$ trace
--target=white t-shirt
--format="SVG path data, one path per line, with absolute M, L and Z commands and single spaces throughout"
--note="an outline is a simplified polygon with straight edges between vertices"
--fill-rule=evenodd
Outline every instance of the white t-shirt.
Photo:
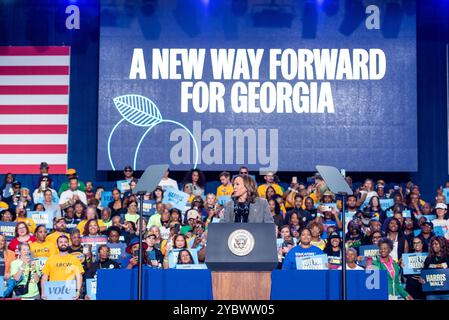
M 432 222 L 434 226 L 441 226 L 443 230 L 445 238 L 448 239 L 449 239 L 449 220 L 443 219 L 444 220 L 434 219 Z
M 69 189 L 69 190 L 63 192 L 60 197 L 59 204 L 63 204 L 70 200 L 71 200 L 74 195 L 78 195 L 80 201 L 87 205 L 87 199 L 86 195 L 83 191 L 77 190 L 73 191 Z
M 161 186 L 164 190 L 168 187 L 171 187 L 177 190 L 179 190 L 178 187 L 178 185 L 176 181 L 170 178 L 165 179 L 167 180 L 161 179 L 160 183 L 159 181 L 159 186 Z
M 366 270 L 360 266 L 356 265 L 355 268 L 350 268 L 348 264 L 346 266 L 346 270 Z M 343 269 L 340 267 L 342 266 L 338 267 L 338 271 L 339 270 Z

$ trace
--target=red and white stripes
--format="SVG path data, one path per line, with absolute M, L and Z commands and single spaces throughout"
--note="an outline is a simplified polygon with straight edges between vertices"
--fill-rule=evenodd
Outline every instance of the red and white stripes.
M 39 173 L 39 164 L 46 161 L 50 167 L 50 173 L 65 173 L 67 167 L 68 139 L 68 118 L 70 59 L 70 47 L 62 47 L 51 46 L 47 47 L 0 47 L 0 173 L 12 172 L 17 173 Z

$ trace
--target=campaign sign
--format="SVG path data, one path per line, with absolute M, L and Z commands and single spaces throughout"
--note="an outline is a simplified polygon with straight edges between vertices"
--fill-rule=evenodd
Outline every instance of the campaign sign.
M 403 271 L 403 275 L 420 274 L 421 272 L 422 267 L 423 269 L 425 259 L 428 255 L 428 253 L 413 253 L 405 254 L 405 252 L 402 256 L 404 266 Z
M 300 270 L 326 270 L 329 268 L 325 265 L 328 263 L 328 257 L 325 253 L 320 255 L 306 256 L 300 257 L 296 257 L 296 261 L 297 269 Z
M 101 201 L 101 206 L 103 207 L 107 207 L 110 202 L 113 201 L 112 191 L 104 191 L 102 192 Z
M 178 260 L 178 258 L 179 252 L 183 249 L 172 249 L 169 253 L 168 260 L 169 258 L 169 268 L 175 268 L 177 264 Z M 191 253 L 194 263 L 194 264 L 198 264 L 199 263 L 198 258 L 198 254 L 197 249 L 195 249 L 191 248 L 187 250 Z
M 54 214 L 53 212 L 39 211 L 32 211 L 27 213 L 27 214 L 36 224 L 37 225 L 45 225 L 47 229 L 52 229 L 53 227 L 53 220 Z
M 338 211 L 337 203 L 318 203 L 314 205 L 315 209 L 318 209 L 319 206 L 328 206 L 337 210 Z
M 5 236 L 8 241 L 12 240 L 15 236 L 15 230 L 16 222 L 0 222 L 0 234 L 6 235 Z
M 121 180 L 116 182 L 117 187 L 120 191 L 122 194 L 131 189 L 130 186 L 129 182 L 126 180 Z
M 3 276 L 0 276 L 0 298 L 3 297 L 5 289 L 5 285 L 4 278 Z
M 386 210 L 394 205 L 394 199 L 381 199 L 379 200 L 381 208 L 385 211 Z
M 411 211 L 407 209 L 408 210 L 403 210 L 402 212 L 402 216 L 405 218 L 411 218 Z M 388 210 L 387 213 L 387 217 L 391 218 L 392 216 L 393 218 L 393 212 L 392 210 Z
M 146 216 L 150 217 L 151 216 L 155 213 L 156 207 L 156 202 L 153 200 L 144 200 L 143 205 L 143 215 Z
M 221 219 L 219 218 L 214 217 L 211 222 L 212 223 L 220 223 Z
M 107 237 L 105 236 L 83 236 L 81 239 L 81 244 L 83 248 L 88 247 L 91 252 L 93 256 L 93 261 L 96 261 L 98 247 L 103 244 L 107 244 Z
M 110 259 L 115 261 L 119 263 L 122 267 L 126 267 L 125 263 L 126 263 L 127 260 L 126 245 L 125 243 L 107 243 L 107 244 L 110 249 Z
M 225 203 L 231 200 L 231 196 L 219 196 L 218 199 L 218 204 L 222 206 L 224 206 Z
M 90 300 L 96 300 L 97 286 L 97 279 L 86 279 L 86 293 Z
M 444 195 L 446 200 L 446 204 L 449 204 L 449 188 L 444 188 L 443 191 L 443 195 Z
M 442 226 L 435 226 L 433 230 L 434 234 L 437 236 L 439 236 L 444 237 L 446 232 L 444 231 L 448 230 Z
M 379 255 L 379 247 L 376 245 L 363 245 L 365 246 L 360 246 L 359 250 L 359 254 L 362 256 L 367 257 L 375 257 Z
M 73 298 L 76 294 L 76 283 L 75 279 L 70 281 L 49 281 L 44 284 L 44 294 L 47 300 L 73 300 Z
M 425 284 L 423 284 L 422 288 L 424 292 L 445 291 L 449 291 L 449 269 L 427 269 L 421 271 L 421 277 L 425 280 Z
M 170 204 L 175 208 L 182 210 L 187 202 L 190 196 L 186 193 L 175 189 L 170 187 L 169 189 L 168 187 L 164 193 L 164 195 L 162 203 L 165 204 Z

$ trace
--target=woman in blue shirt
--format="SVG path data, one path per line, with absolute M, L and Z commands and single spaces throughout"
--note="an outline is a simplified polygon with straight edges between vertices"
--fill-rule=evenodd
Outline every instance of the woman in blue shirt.
M 296 261 L 296 257 L 312 256 L 316 255 L 323 254 L 323 251 L 319 248 L 311 244 L 312 236 L 311 230 L 308 228 L 303 228 L 300 232 L 300 243 L 289 251 L 284 260 L 282 267 L 283 270 L 297 270 Z

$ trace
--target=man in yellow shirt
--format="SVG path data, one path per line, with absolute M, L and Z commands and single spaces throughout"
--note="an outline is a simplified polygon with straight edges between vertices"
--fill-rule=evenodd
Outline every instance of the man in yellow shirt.
M 44 292 L 45 285 L 47 281 L 67 281 L 76 280 L 76 293 L 73 299 L 75 300 L 79 299 L 82 282 L 82 275 L 84 272 L 82 265 L 76 257 L 68 253 L 69 245 L 69 238 L 62 234 L 57 240 L 57 242 L 59 253 L 50 257 L 46 262 L 42 271 L 41 285 L 42 299 L 45 299 Z
M 63 217 L 59 217 L 54 220 L 53 225 L 53 232 L 49 235 L 46 237 L 46 241 L 53 243 L 56 248 L 57 246 L 57 240 L 59 236 L 64 235 L 69 238 L 69 233 L 65 232 L 66 228 L 66 225 L 65 220 Z
M 221 196 L 232 196 L 232 195 L 234 191 L 231 181 L 231 176 L 229 172 L 223 171 L 219 176 L 219 177 L 221 184 L 217 189 L 216 194 L 217 198 Z
M 273 187 L 276 192 L 276 194 L 283 196 L 283 191 L 279 184 L 277 184 L 274 180 L 274 173 L 270 171 L 264 176 L 266 183 L 259 186 L 257 190 L 259 195 L 259 197 L 266 198 L 266 191 L 269 186 Z
M 100 229 L 100 232 L 104 232 L 106 230 L 106 226 L 102 220 L 103 219 L 98 219 L 96 215 L 96 208 L 93 206 L 89 206 L 86 210 L 86 219 L 82 220 L 77 226 L 77 228 L 80 232 L 82 236 L 84 233 L 84 228 L 87 222 L 88 221 L 92 219 L 97 219 L 97 222 Z

